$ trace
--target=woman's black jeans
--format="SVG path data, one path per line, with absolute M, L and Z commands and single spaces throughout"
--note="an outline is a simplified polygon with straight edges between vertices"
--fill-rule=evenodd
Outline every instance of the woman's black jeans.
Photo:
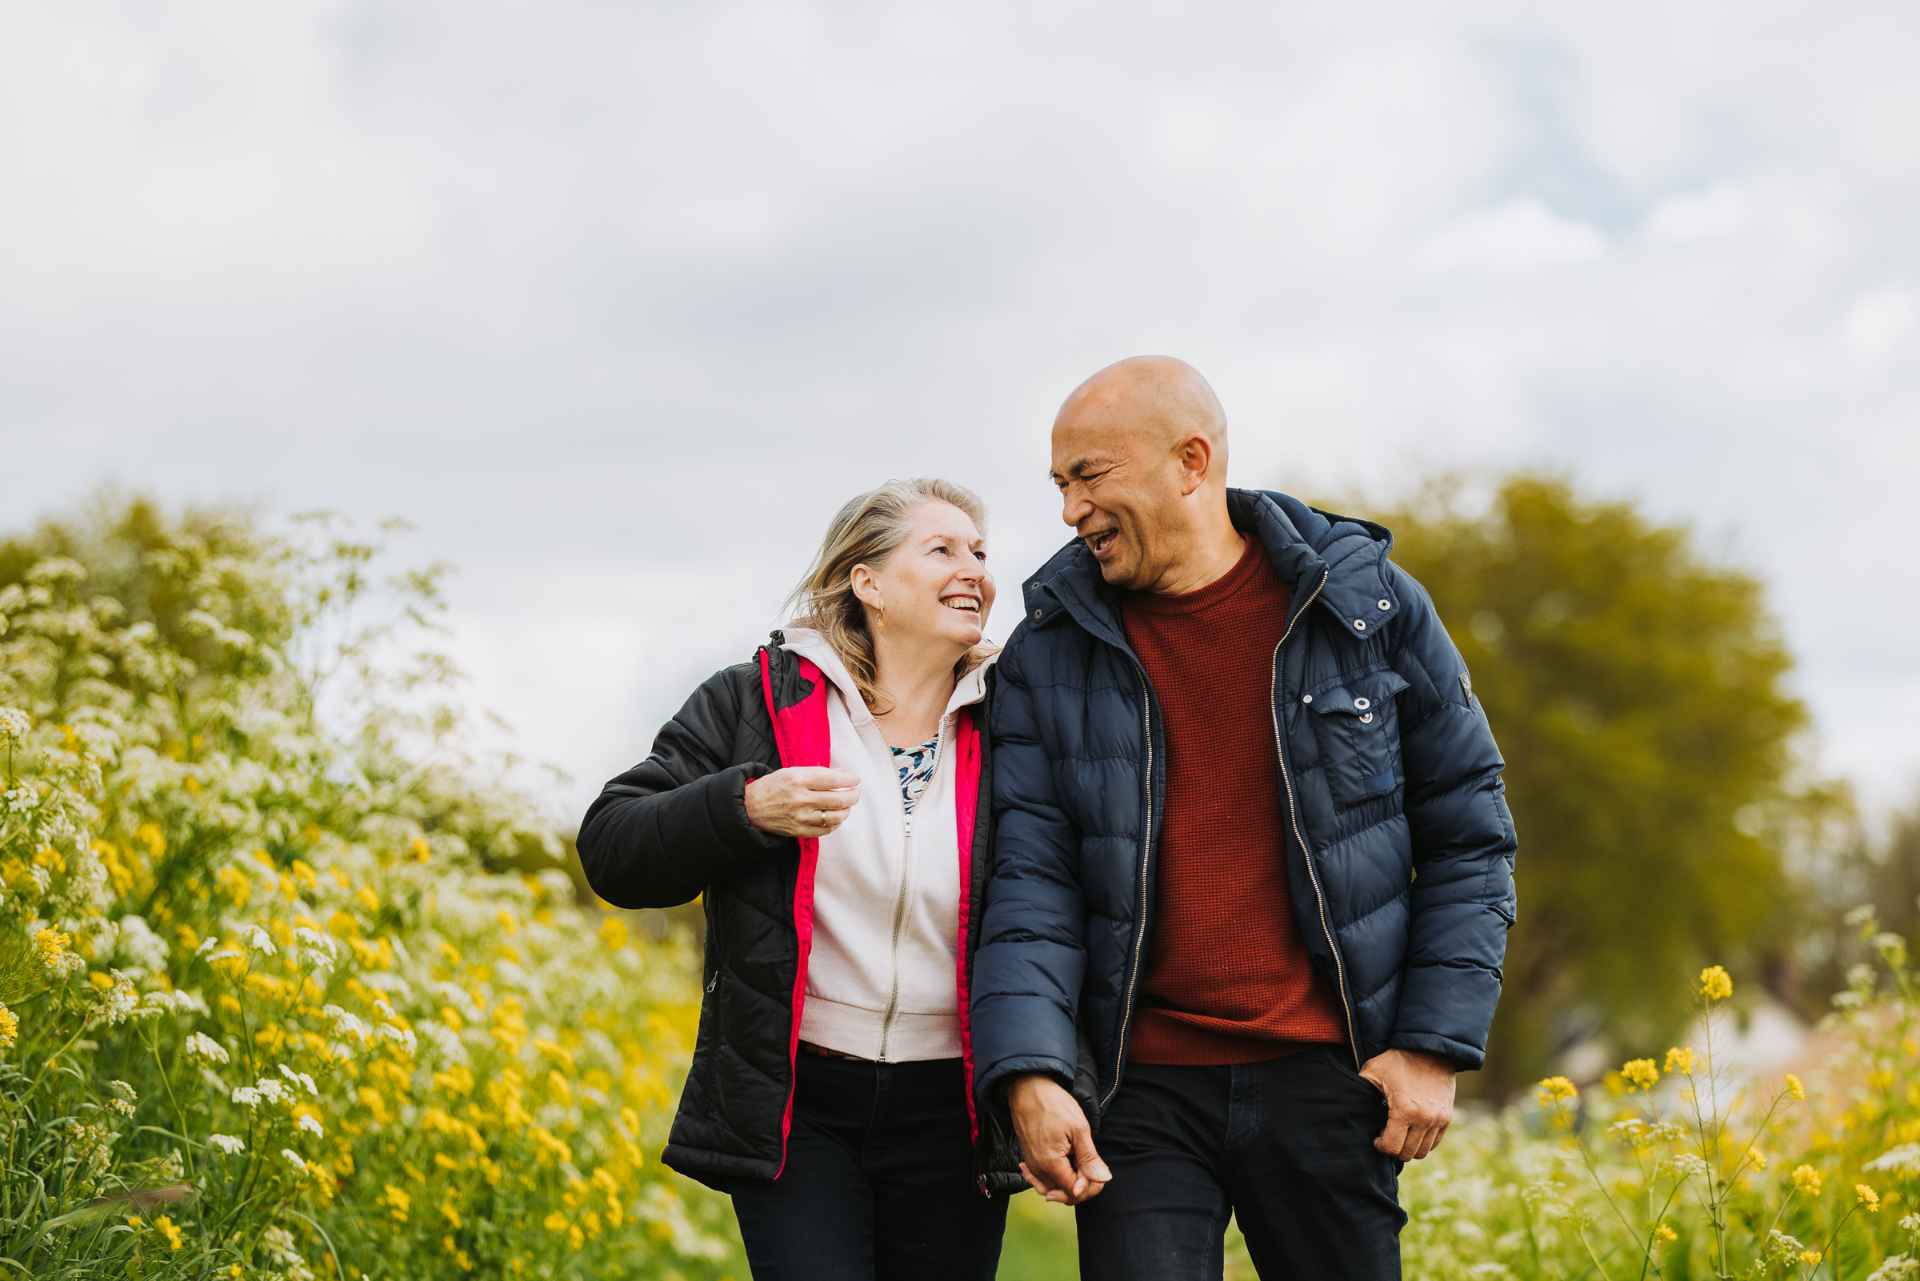
M 959 1060 L 883 1064 L 800 1053 L 785 1172 L 777 1181 L 733 1186 L 733 1203 L 755 1281 L 990 1281 L 997 1267 L 1007 1208 L 1006 1197 L 983 1197 L 973 1171 L 963 1069 Z

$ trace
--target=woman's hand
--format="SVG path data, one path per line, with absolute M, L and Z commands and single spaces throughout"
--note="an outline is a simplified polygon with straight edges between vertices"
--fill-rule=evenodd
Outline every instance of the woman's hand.
M 771 772 L 749 782 L 743 794 L 749 822 L 761 831 L 779 835 L 818 838 L 831 832 L 843 822 L 859 797 L 860 778 L 852 772 L 825 767 L 790 767 Z

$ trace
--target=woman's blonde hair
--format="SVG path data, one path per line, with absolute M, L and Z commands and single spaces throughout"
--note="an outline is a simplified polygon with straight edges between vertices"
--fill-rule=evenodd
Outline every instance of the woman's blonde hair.
M 986 509 L 976 494 L 962 486 L 941 479 L 919 478 L 889 481 L 846 502 L 830 522 L 823 544 L 807 573 L 788 598 L 787 611 L 794 624 L 819 630 L 849 670 L 863 699 L 876 715 L 891 709 L 878 706 L 876 653 L 864 606 L 852 590 L 851 571 L 858 563 L 878 567 L 907 539 L 912 511 L 928 502 L 946 502 L 967 514 L 984 534 Z M 955 668 L 956 681 L 997 649 L 983 642 L 961 657 Z

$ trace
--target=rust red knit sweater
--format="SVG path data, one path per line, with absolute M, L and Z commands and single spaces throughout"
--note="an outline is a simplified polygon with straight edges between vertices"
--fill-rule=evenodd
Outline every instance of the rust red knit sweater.
M 1304 1043 L 1344 1043 L 1343 1019 L 1336 996 L 1312 968 L 1295 924 L 1287 872 L 1287 803 L 1280 775 L 1270 707 L 1271 663 L 1289 611 L 1290 594 L 1255 538 L 1240 559 L 1221 579 L 1182 596 L 1130 592 L 1122 604 L 1124 626 L 1157 695 L 1166 743 L 1166 797 L 1157 821 L 1157 890 L 1145 973 L 1133 1025 L 1129 1058 L 1142 1063 L 1204 1065 L 1252 1062 L 1285 1054 Z

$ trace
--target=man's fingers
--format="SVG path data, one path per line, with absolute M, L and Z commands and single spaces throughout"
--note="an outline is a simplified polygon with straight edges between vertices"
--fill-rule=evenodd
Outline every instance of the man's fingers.
M 1089 1179 L 1097 1183 L 1104 1183 L 1112 1178 L 1110 1169 L 1100 1157 L 1088 1131 L 1081 1128 L 1073 1134 L 1073 1157 L 1076 1168 Z
M 1408 1134 L 1408 1126 L 1404 1120 L 1390 1113 L 1388 1122 L 1381 1135 L 1373 1142 L 1376 1149 L 1389 1155 L 1400 1156 L 1405 1145 Z
M 1051 1188 L 1066 1192 L 1072 1189 L 1078 1177 L 1064 1153 L 1057 1153 L 1051 1156 L 1030 1161 L 1039 1177 Z

